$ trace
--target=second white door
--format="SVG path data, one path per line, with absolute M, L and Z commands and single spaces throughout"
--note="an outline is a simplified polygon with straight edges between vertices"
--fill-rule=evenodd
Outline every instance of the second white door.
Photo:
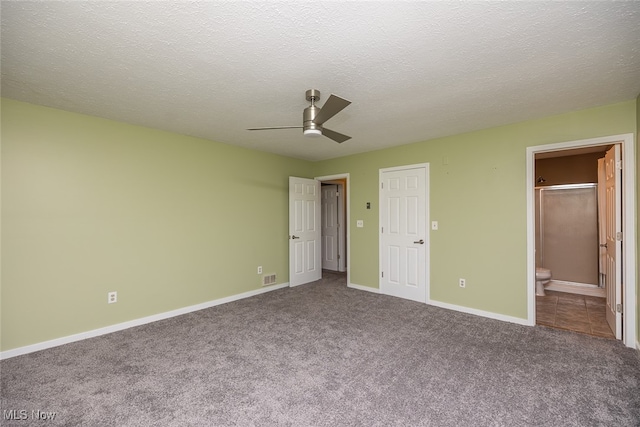
M 428 213 L 427 181 L 428 173 L 428 164 L 400 168 L 382 169 L 380 173 L 380 287 L 381 293 L 421 302 L 427 302 L 428 256 L 429 242 L 427 229 Z
M 322 268 L 328 270 L 339 271 L 339 228 L 340 224 L 338 212 L 338 185 L 322 185 L 321 189 L 322 223 Z

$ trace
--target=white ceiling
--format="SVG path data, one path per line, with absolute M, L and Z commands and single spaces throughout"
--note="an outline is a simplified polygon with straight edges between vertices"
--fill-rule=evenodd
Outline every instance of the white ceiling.
M 309 160 L 320 160 L 441 137 L 635 98 L 640 92 L 640 2 L 267 2 L 43 2 L 1 1 L 1 44 L 2 96 L 24 101 Z M 331 92 L 354 102 L 324 126 L 354 138 L 340 145 L 326 138 L 304 138 L 300 129 L 247 132 L 246 127 L 301 125 L 305 90 L 313 88 L 322 91 L 321 105 Z

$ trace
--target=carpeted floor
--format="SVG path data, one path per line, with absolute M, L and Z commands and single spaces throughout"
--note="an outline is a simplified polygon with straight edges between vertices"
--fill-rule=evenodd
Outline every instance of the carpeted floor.
M 542 327 L 526 327 L 441 309 L 436 307 L 346 288 L 344 275 L 327 273 L 321 282 L 281 290 L 143 326 L 2 361 L 1 367 L 3 425 L 126 426 L 596 426 L 640 426 L 640 353 L 616 341 Z M 34 419 L 34 411 L 56 412 L 53 422 Z M 6 420 L 16 415 L 27 414 L 27 420 Z

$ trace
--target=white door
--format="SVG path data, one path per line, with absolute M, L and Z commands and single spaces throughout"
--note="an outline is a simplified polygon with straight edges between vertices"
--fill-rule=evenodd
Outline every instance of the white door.
M 427 164 L 403 168 L 383 169 L 380 174 L 380 289 L 381 293 L 421 302 L 426 302 L 427 296 L 428 243 L 427 226 Z
M 338 185 L 322 185 L 321 190 L 321 201 L 322 211 L 321 215 L 322 227 L 321 231 L 322 237 L 322 268 L 328 270 L 337 271 L 339 266 L 339 253 L 338 249 L 339 231 L 338 200 Z
M 289 177 L 289 276 L 290 286 L 295 286 L 321 279 L 322 275 L 321 263 L 320 192 L 320 182 L 312 179 Z
M 597 203 L 598 209 L 597 213 L 598 217 L 598 231 L 599 253 L 598 271 L 599 271 L 598 285 L 604 289 L 606 289 L 606 276 L 607 248 L 607 242 L 606 238 L 607 234 L 607 224 L 606 219 L 607 215 L 606 202 L 606 184 L 605 161 L 604 157 L 597 160 L 598 168 L 598 172 Z
M 621 194 L 620 190 L 621 174 L 621 159 L 620 146 L 616 144 L 607 151 L 605 158 L 606 224 L 606 251 L 605 274 L 606 302 L 606 319 L 617 339 L 622 339 L 622 296 L 621 257 L 622 247 Z

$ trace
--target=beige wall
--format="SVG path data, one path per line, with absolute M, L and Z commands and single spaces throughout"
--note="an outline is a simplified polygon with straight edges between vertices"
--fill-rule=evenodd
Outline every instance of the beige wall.
M 593 153 L 571 156 L 567 156 L 552 158 L 540 159 L 535 161 L 536 178 L 543 177 L 546 181 L 543 183 L 537 183 L 536 186 L 545 186 L 565 184 L 594 183 L 598 183 L 597 162 L 598 158 L 604 157 L 604 152 L 600 153 Z

